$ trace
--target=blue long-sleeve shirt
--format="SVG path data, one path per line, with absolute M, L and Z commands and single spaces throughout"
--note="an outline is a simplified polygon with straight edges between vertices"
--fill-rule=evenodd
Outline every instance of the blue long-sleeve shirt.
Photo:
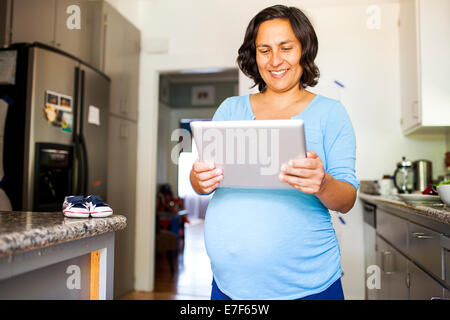
M 296 299 L 325 290 L 342 275 L 339 246 L 328 210 L 315 195 L 306 194 L 295 189 L 285 189 L 217 188 L 208 207 L 205 219 L 205 244 L 211 263 L 214 278 L 220 290 L 233 299 Z M 303 111 L 291 119 L 304 119 L 307 149 L 315 151 L 321 159 L 325 170 L 336 179 L 348 182 L 358 190 L 359 184 L 355 174 L 355 161 L 356 143 L 353 127 L 345 109 L 339 101 L 317 95 Z M 235 120 L 250 120 L 255 119 L 250 102 L 250 95 L 227 98 L 218 108 L 213 118 L 214 121 Z

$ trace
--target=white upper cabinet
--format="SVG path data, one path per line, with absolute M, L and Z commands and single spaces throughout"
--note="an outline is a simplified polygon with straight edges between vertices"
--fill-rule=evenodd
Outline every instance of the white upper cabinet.
M 400 62 L 400 76 L 402 117 L 401 121 L 402 129 L 405 134 L 416 132 L 424 133 L 429 132 L 445 132 L 450 125 L 450 0 L 400 0 L 399 28 Z

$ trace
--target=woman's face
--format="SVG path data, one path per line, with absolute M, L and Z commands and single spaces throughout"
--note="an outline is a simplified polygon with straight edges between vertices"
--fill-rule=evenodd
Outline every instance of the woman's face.
M 271 90 L 277 92 L 285 92 L 295 87 L 299 89 L 299 82 L 303 71 L 300 64 L 301 52 L 301 44 L 294 33 L 289 20 L 283 19 L 271 19 L 260 24 L 255 42 L 256 48 L 256 60 L 259 72 L 261 76 L 267 85 L 267 90 Z

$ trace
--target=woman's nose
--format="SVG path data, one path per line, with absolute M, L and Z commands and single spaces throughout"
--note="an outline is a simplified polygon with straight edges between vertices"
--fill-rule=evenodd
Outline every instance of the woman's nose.
M 271 57 L 271 62 L 270 60 L 271 65 L 275 67 L 281 64 L 283 60 L 282 61 L 282 57 L 279 51 L 277 50 L 275 51 L 273 51 L 273 53 Z

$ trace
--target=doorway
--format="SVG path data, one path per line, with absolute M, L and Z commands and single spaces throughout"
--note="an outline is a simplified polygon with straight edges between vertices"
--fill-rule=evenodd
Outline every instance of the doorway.
M 207 207 L 210 197 L 197 195 L 190 185 L 189 174 L 195 155 L 189 135 L 181 137 L 180 132 L 189 133 L 189 122 L 194 119 L 211 120 L 219 104 L 228 97 L 238 95 L 239 74 L 238 69 L 203 69 L 199 70 L 185 70 L 174 72 L 160 73 L 159 90 L 157 180 L 157 208 L 156 212 L 157 220 L 156 227 L 155 242 L 160 250 L 155 250 L 155 287 L 152 299 L 209 299 L 210 295 L 212 276 L 209 259 L 206 253 L 203 236 L 203 224 Z M 175 253 L 169 251 L 166 246 L 160 245 L 162 237 L 157 238 L 160 230 L 173 232 L 177 240 Z M 172 215 L 167 220 L 167 205 L 167 201 Z M 175 131 L 183 128 L 186 131 Z

